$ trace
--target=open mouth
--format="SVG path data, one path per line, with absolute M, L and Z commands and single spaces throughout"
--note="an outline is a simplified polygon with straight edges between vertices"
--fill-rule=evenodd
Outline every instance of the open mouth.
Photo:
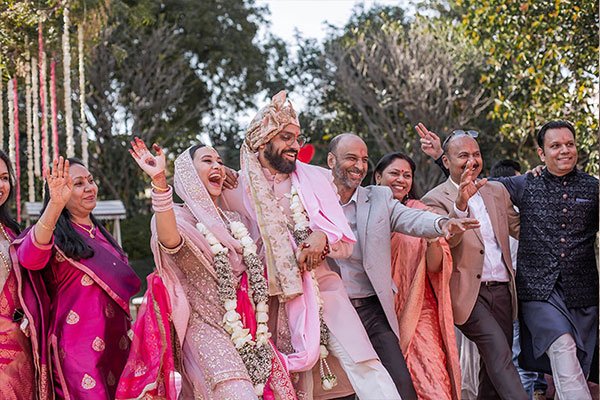
M 397 191 L 405 191 L 407 187 L 403 185 L 392 185 L 392 188 L 396 190 Z
M 295 161 L 297 158 L 297 152 L 293 151 L 287 151 L 283 153 L 283 156 L 287 159 L 291 161 Z
M 208 178 L 209 184 L 215 187 L 219 187 L 220 188 L 223 181 L 223 176 L 219 173 L 212 173 L 214 174 L 210 174 Z

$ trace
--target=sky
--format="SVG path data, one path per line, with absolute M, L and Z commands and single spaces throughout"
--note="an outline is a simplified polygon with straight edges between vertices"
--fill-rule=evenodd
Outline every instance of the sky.
M 354 6 L 363 3 L 368 10 L 373 4 L 392 5 L 407 5 L 409 0 L 313 0 L 256 0 L 258 5 L 267 5 L 271 11 L 271 32 L 288 42 L 293 42 L 294 34 L 294 29 L 298 29 L 302 36 L 322 40 L 327 32 L 325 22 L 341 27 L 347 22 L 351 15 Z

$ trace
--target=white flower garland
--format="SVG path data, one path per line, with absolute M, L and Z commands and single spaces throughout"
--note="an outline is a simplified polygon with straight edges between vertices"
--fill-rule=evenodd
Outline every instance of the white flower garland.
M 66 144 L 66 157 L 74 157 L 75 155 L 73 132 L 73 113 L 71 101 L 72 101 L 71 78 L 71 64 L 70 45 L 69 32 L 70 28 L 69 7 L 68 1 L 66 1 L 63 13 L 63 31 L 62 40 L 63 62 L 63 70 L 64 80 L 63 87 L 64 93 Z
M 323 301 L 320 292 L 318 283 L 314 269 L 311 273 L 312 281 L 316 296 L 319 310 L 320 328 L 320 362 L 319 364 L 321 383 L 322 388 L 326 391 L 330 390 L 337 385 L 337 377 L 331 371 L 326 360 L 329 354 L 327 347 L 329 339 L 329 331 L 323 320 Z M 292 213 L 292 217 L 294 224 L 294 236 L 297 242 L 301 242 L 300 238 L 304 236 L 308 237 L 310 231 L 308 218 L 296 187 L 292 186 L 290 193 L 290 209 Z
M 9 144 L 9 156 L 12 165 L 13 171 L 16 171 L 16 166 L 15 161 L 16 157 L 15 146 L 15 135 L 14 112 L 14 82 L 12 78 L 8 80 L 7 91 L 8 110 L 9 124 L 9 130 L 8 132 L 9 136 L 8 140 Z
M 87 122 L 85 111 L 85 82 L 84 59 L 84 39 L 83 24 L 78 24 L 78 59 L 79 81 L 79 94 L 80 116 L 81 144 L 81 152 L 83 164 L 88 168 L 88 145 Z
M 40 135 L 39 112 L 39 85 L 38 60 L 36 57 L 32 57 L 31 62 L 31 72 L 32 92 L 33 106 L 32 110 L 33 120 L 33 151 L 34 171 L 34 175 L 40 178 L 41 172 Z
M 260 301 L 255 301 L 255 312 L 257 324 L 256 340 L 253 339 L 249 329 L 243 327 L 241 316 L 237 311 L 237 298 L 232 270 L 227 255 L 229 251 L 204 224 L 197 222 L 196 227 L 205 238 L 209 244 L 215 260 L 215 268 L 219 278 L 219 294 L 226 310 L 222 320 L 224 328 L 230 335 L 232 341 L 245 363 L 253 382 L 256 395 L 262 397 L 266 381 L 270 373 L 270 349 L 267 345 L 271 335 L 268 329 L 268 298 L 266 281 L 262 273 L 262 265 L 259 261 L 257 254 L 257 247 L 244 224 L 234 221 L 229 223 L 232 234 L 242 247 L 244 260 L 247 265 L 248 278 L 254 299 L 260 298 Z M 259 268 L 253 268 L 258 260 Z
M 32 135 L 33 133 L 32 120 L 33 116 L 32 111 L 32 99 L 31 76 L 31 72 L 29 69 L 30 63 L 26 63 L 26 88 L 25 92 L 26 96 L 26 134 L 27 156 L 27 170 L 28 192 L 28 201 L 32 202 L 35 201 L 34 175 L 33 166 L 33 139 Z

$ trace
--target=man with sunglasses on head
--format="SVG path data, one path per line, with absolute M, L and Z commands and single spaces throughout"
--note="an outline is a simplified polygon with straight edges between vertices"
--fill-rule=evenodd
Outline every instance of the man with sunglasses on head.
M 481 228 L 457 234 L 448 240 L 453 258 L 454 269 L 450 282 L 450 290 L 455 324 L 463 334 L 477 345 L 481 358 L 481 367 L 479 379 L 478 399 L 524 400 L 528 398 L 512 360 L 512 322 L 516 317 L 516 295 L 514 273 L 510 254 L 509 235 L 518 238 L 519 218 L 513 206 L 508 192 L 501 183 L 477 179 L 483 169 L 483 162 L 475 131 L 453 131 L 443 143 L 441 159 L 450 176 L 447 181 L 434 188 L 423 197 L 422 201 L 438 213 L 452 217 L 473 217 L 480 222 Z

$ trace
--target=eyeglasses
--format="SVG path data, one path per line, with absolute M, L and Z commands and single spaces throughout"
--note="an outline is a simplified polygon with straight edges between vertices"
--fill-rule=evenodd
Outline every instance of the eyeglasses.
M 294 134 L 290 133 L 281 133 L 280 135 L 279 133 L 279 138 L 288 146 L 292 146 L 295 140 L 298 143 L 299 147 L 303 147 L 308 141 L 307 137 L 303 135 L 300 135 L 296 137 Z
M 451 134 L 447 136 L 442 145 L 442 149 L 445 151 L 449 142 L 452 137 L 457 136 L 469 136 L 475 139 L 479 136 L 478 132 L 474 130 L 453 130 Z

